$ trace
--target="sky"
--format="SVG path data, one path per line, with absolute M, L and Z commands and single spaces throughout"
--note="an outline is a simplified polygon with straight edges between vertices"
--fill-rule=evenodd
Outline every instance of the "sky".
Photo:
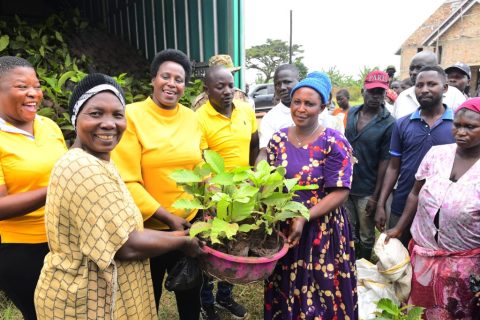
M 363 66 L 373 67 L 377 66 L 384 70 L 390 64 L 396 66 L 398 76 L 400 64 L 400 57 L 394 54 L 405 40 L 446 0 L 289 0 L 244 0 L 244 16 L 245 48 L 265 43 L 267 38 L 274 39 L 280 39 L 289 42 L 289 20 L 290 10 L 293 10 L 293 43 L 302 45 L 304 50 L 303 61 L 310 71 L 319 70 L 326 70 L 334 66 L 343 73 L 357 77 Z M 257 71 L 247 70 L 245 74 L 247 83 L 254 83 Z

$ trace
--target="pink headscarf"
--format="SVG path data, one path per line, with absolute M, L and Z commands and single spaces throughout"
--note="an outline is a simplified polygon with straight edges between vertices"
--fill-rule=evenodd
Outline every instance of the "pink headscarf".
M 475 97 L 477 98 L 472 98 L 468 99 L 464 102 L 457 108 L 455 112 L 457 113 L 459 110 L 463 109 L 467 109 L 473 111 L 477 113 L 480 113 L 480 97 Z

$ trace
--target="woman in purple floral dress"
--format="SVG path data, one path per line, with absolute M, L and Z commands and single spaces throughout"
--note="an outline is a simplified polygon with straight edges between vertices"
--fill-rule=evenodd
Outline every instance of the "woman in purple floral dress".
M 325 107 L 331 88 L 330 79 L 324 74 L 315 71 L 295 86 L 292 91 L 291 113 L 295 126 L 280 130 L 272 138 L 267 149 L 269 162 L 273 165 L 284 166 L 287 170 L 287 178 L 298 177 L 300 184 L 317 184 L 319 189 L 311 191 L 299 191 L 297 199 L 310 209 L 310 221 L 298 217 L 283 227 L 291 248 L 285 257 L 279 261 L 274 272 L 266 282 L 265 293 L 265 319 L 358 319 L 354 246 L 346 212 L 342 205 L 348 197 L 352 173 L 352 149 L 345 137 L 335 130 L 322 127 L 318 122 L 318 115 Z

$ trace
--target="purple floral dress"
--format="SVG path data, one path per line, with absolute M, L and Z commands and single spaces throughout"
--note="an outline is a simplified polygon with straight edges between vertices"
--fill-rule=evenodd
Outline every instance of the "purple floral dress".
M 291 249 L 278 263 L 273 273 L 267 280 L 265 286 L 265 319 L 280 319 L 284 320 L 297 319 L 358 319 L 355 260 L 354 245 L 345 209 L 342 207 L 319 218 L 311 220 L 305 224 L 299 245 Z M 298 148 L 287 140 L 288 127 L 274 134 L 268 145 L 267 151 L 270 164 L 287 168 L 287 178 L 300 177 L 299 184 L 319 184 L 319 189 L 311 191 L 299 191 L 297 200 L 309 208 L 313 206 L 328 193 L 326 189 L 339 187 L 350 188 L 352 173 L 352 148 L 343 135 L 332 129 L 325 129 L 314 143 Z

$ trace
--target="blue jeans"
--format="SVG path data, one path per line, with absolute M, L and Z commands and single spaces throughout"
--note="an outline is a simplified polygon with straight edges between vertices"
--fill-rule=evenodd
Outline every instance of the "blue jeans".
M 214 297 L 213 293 L 214 285 L 213 278 L 210 277 L 204 274 L 202 287 L 201 294 L 201 299 L 202 305 L 214 304 Z M 225 300 L 231 297 L 232 290 L 234 285 L 223 281 L 219 281 L 217 287 L 216 300 Z

